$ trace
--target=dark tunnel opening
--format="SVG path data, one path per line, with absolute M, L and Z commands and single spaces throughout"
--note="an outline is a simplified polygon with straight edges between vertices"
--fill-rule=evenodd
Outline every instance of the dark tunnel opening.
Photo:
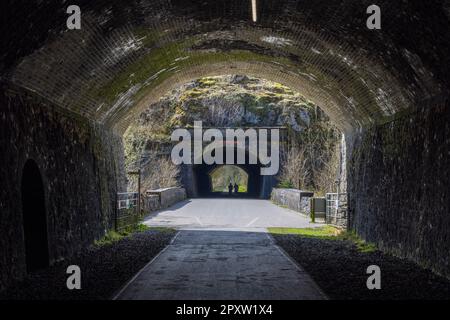
M 198 193 L 199 197 L 221 197 L 228 196 L 227 192 L 215 192 L 213 189 L 213 185 L 211 177 L 211 173 L 227 165 L 210 165 L 202 164 L 194 166 L 194 171 L 197 183 Z M 263 180 L 260 174 L 260 165 L 251 165 L 248 164 L 244 165 L 235 165 L 244 171 L 248 176 L 247 188 L 246 192 L 238 193 L 233 192 L 232 196 L 235 197 L 256 198 L 260 198 L 261 194 L 262 180 Z
M 49 261 L 47 223 L 44 186 L 41 175 L 37 164 L 32 160 L 28 160 L 25 165 L 23 170 L 21 190 L 22 196 L 23 227 L 24 233 L 25 249 L 27 272 L 32 272 L 49 266 Z
M 233 196 L 257 199 L 269 199 L 272 189 L 276 184 L 276 177 L 271 175 L 261 175 L 261 169 L 263 166 L 258 159 L 256 163 L 254 164 L 249 161 L 250 157 L 249 150 L 245 149 L 245 164 L 235 164 L 233 165 L 243 170 L 247 176 L 247 188 L 246 192 L 235 194 L 233 191 Z M 237 156 L 238 148 L 225 148 L 223 162 L 216 164 L 207 164 L 204 162 L 193 166 L 193 172 L 197 197 L 223 197 L 229 195 L 225 192 L 213 192 L 213 186 L 211 177 L 211 173 L 222 167 L 226 167 L 227 165 L 225 160 L 227 152 L 234 152 L 235 160 Z

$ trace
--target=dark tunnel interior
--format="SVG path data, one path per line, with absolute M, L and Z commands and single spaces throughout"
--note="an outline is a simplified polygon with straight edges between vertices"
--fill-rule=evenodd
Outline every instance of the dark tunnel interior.
M 21 191 L 22 195 L 23 228 L 24 232 L 26 263 L 28 272 L 32 272 L 47 267 L 49 264 L 48 242 L 47 227 L 47 221 L 45 203 L 45 192 L 41 174 L 37 165 L 33 160 L 28 160 L 25 165 L 23 171 Z
M 194 179 L 197 189 L 198 197 L 220 197 L 227 196 L 227 194 L 213 192 L 213 188 L 210 174 L 215 170 L 224 165 L 226 165 L 227 153 L 233 153 L 234 159 L 238 159 L 238 152 L 244 152 L 245 156 L 245 160 L 243 164 L 237 164 L 238 167 L 245 171 L 248 176 L 247 192 L 235 196 L 250 198 L 262 198 L 261 192 L 263 187 L 263 178 L 260 173 L 261 169 L 261 164 L 258 158 L 256 164 L 251 164 L 249 151 L 237 148 L 232 148 L 228 147 L 223 148 L 223 159 L 213 164 L 206 164 L 203 160 L 202 164 L 198 164 L 193 166 L 194 175 Z M 211 152 L 214 157 L 215 155 L 215 150 Z
M 213 171 L 222 166 L 223 165 L 208 165 L 203 164 L 194 166 L 194 171 L 197 183 L 198 189 L 198 193 L 199 197 L 224 197 L 228 196 L 228 194 L 213 192 L 212 184 L 210 174 Z M 233 194 L 233 197 L 258 198 L 260 197 L 262 186 L 262 179 L 260 175 L 260 165 L 254 165 L 247 164 L 243 165 L 237 165 L 242 169 L 248 174 L 248 185 L 246 193 L 238 194 Z
M 151 227 L 141 235 L 125 239 L 138 247 L 132 254 L 142 254 L 132 268 L 171 244 L 168 233 L 152 228 L 221 228 L 235 223 L 270 234 L 272 228 L 306 229 L 311 226 L 338 229 L 332 236 L 348 235 L 374 248 L 374 255 L 404 260 L 421 270 L 402 284 L 414 286 L 415 277 L 428 282 L 421 269 L 450 281 L 450 0 L 128 0 L 80 0 L 68 1 L 40 0 L 6 0 L 0 11 L 0 294 L 40 273 L 62 265 L 99 244 L 128 233 L 128 227 Z M 225 138 L 225 130 L 244 129 L 283 128 L 276 144 L 270 140 L 270 156 L 277 154 L 277 173 L 266 175 L 269 155 L 243 144 L 239 134 Z M 221 184 L 223 192 L 214 191 L 211 173 L 225 165 L 234 165 L 246 172 L 246 191 L 228 193 L 226 183 Z M 320 247 L 307 246 L 302 257 L 317 257 L 311 268 L 317 271 L 317 262 L 335 255 L 344 262 L 330 267 L 343 270 L 318 276 L 337 288 L 347 288 L 338 282 L 349 263 L 338 249 L 325 258 Z M 171 152 L 176 146 L 172 135 L 178 128 L 187 131 L 192 152 L 177 164 Z M 205 135 L 207 129 L 220 129 L 225 144 L 223 161 L 204 161 L 208 146 L 220 135 Z M 123 266 L 136 260 L 106 266 L 118 283 L 139 271 Z M 245 162 L 226 163 L 226 152 L 232 146 L 237 160 L 238 144 L 245 152 Z M 361 259 L 361 279 L 366 276 L 367 266 L 373 264 L 360 252 L 354 254 Z M 323 170 L 302 175 L 312 162 Z M 201 120 L 201 138 L 195 136 L 196 122 Z M 434 288 L 449 297 L 448 285 Z M 337 132 L 334 143 L 323 143 L 333 132 Z M 320 203 L 320 221 L 316 222 L 316 203 Z M 393 271 L 407 275 L 410 266 Z M 304 241 L 295 247 L 290 236 L 293 255 Z M 68 6 L 79 7 L 79 12 L 70 13 Z M 144 241 L 156 241 L 143 250 Z M 110 259 L 120 256 L 103 251 Z M 326 148 L 331 157 L 321 156 Z M 268 211 L 272 220 L 264 218 Z

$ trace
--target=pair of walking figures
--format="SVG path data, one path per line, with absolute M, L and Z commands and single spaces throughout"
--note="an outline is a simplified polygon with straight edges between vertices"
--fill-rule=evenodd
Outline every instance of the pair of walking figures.
M 234 185 L 233 187 L 233 185 L 230 181 L 230 184 L 228 185 L 228 189 L 230 196 L 233 192 L 233 188 L 234 189 L 234 193 L 238 193 L 239 187 L 236 182 Z

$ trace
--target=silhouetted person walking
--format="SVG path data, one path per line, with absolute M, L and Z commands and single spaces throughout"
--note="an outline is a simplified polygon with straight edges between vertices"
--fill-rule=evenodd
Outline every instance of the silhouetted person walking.
M 234 192 L 237 193 L 238 193 L 239 189 L 239 187 L 236 182 L 234 185 Z
M 230 182 L 228 186 L 229 194 L 230 196 L 232 194 L 233 190 L 233 186 L 231 182 Z

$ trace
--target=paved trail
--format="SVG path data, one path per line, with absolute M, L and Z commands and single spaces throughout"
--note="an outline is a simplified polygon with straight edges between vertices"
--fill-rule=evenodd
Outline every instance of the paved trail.
M 264 232 L 267 227 L 288 227 L 297 228 L 314 227 L 318 224 L 311 224 L 308 219 L 291 210 L 280 207 L 266 200 L 246 199 L 191 199 L 182 202 L 168 209 L 153 214 L 146 219 L 147 224 L 153 226 L 198 229 L 219 229 L 254 230 L 259 229 Z
M 308 274 L 288 257 L 273 241 L 264 228 L 271 226 L 296 227 L 313 227 L 306 219 L 289 210 L 277 207 L 268 201 L 236 199 L 231 200 L 221 199 L 198 199 L 191 200 L 153 215 L 145 221 L 150 225 L 177 227 L 181 229 L 172 243 L 151 262 L 118 294 L 117 299 L 174 299 L 187 300 L 211 299 L 216 300 L 239 299 L 260 299 L 265 300 L 288 299 L 322 299 L 326 298 Z

